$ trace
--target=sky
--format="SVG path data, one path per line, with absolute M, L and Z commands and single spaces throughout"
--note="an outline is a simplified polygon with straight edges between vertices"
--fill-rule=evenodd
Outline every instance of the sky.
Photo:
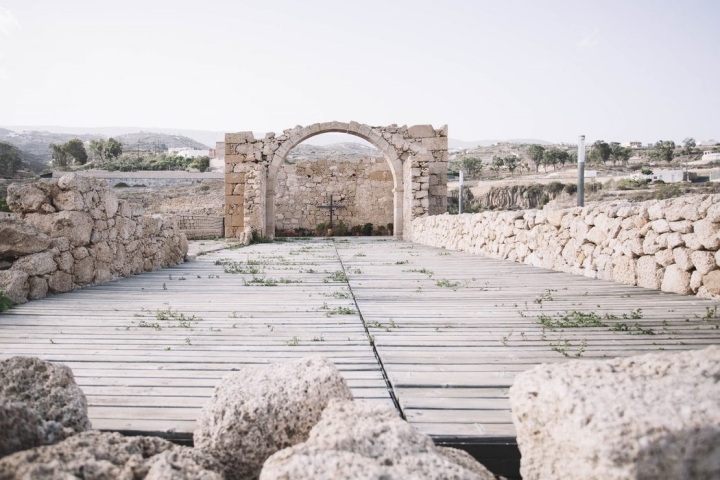
M 266 132 L 333 120 L 381 125 L 448 124 L 450 137 L 465 140 L 530 138 L 573 143 L 581 133 L 592 140 L 653 142 L 661 139 L 720 138 L 720 0 L 655 1 L 385 0 L 342 1 L 298 0 L 0 0 L 0 125 L 55 125 L 73 127 L 133 126 L 137 127 Z

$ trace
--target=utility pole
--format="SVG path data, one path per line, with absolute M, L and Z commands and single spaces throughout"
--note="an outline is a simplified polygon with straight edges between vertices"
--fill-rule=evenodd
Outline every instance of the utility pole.
M 461 169 L 459 172 L 459 197 L 458 214 L 462 214 L 463 200 L 463 191 L 464 177 L 463 172 Z
M 584 183 L 585 161 L 585 135 L 580 135 L 578 139 L 578 178 L 577 201 L 577 206 L 584 207 Z

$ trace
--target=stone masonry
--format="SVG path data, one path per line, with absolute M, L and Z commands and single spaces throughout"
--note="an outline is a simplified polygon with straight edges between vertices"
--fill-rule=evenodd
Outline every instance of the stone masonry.
M 641 203 L 619 202 L 606 202 L 568 209 L 511 211 L 456 215 L 442 215 L 414 219 L 412 240 L 418 243 L 516 261 L 545 268 L 680 294 L 720 299 L 720 195 L 691 195 L 667 200 L 653 200 Z
M 176 218 L 144 215 L 142 207 L 117 198 L 114 192 L 106 187 L 103 181 L 74 174 L 69 174 L 58 179 L 41 180 L 31 184 L 11 184 L 8 189 L 8 205 L 14 214 L 0 213 L 0 290 L 16 304 L 41 298 L 49 294 L 61 293 L 123 277 L 182 263 L 188 248 L 186 236 L 178 230 Z
M 292 230 L 300 228 L 314 230 L 319 224 L 326 224 L 329 220 L 328 210 L 317 208 L 317 205 L 325 205 L 332 193 L 335 203 L 345 204 L 345 208 L 334 211 L 334 217 L 349 226 L 371 223 L 376 227 L 393 222 L 393 184 L 392 173 L 384 158 L 364 158 L 359 160 L 343 160 L 335 161 L 327 159 L 301 161 L 294 164 L 283 163 L 277 177 L 275 214 L 277 230 Z
M 312 136 L 332 132 L 353 134 L 369 142 L 381 151 L 390 168 L 392 179 L 394 235 L 398 238 L 410 238 L 412 219 L 424 216 L 440 214 L 446 210 L 447 176 L 447 126 L 435 130 L 431 125 L 373 127 L 355 122 L 344 123 L 335 121 L 315 124 L 306 127 L 298 126 L 286 130 L 280 135 L 270 132 L 262 139 L 255 139 L 252 132 L 227 133 L 225 137 L 225 237 L 236 237 L 248 243 L 253 230 L 264 236 L 274 236 L 276 224 L 276 187 L 279 173 L 290 150 Z

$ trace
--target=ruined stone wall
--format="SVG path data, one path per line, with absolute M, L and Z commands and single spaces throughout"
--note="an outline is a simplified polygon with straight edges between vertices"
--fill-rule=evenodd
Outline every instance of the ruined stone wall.
M 117 198 L 112 190 L 106 188 L 102 180 L 70 174 L 57 179 L 41 180 L 32 184 L 13 184 L 8 187 L 7 202 L 14 214 L 2 214 L 0 221 L 0 290 L 15 302 L 19 303 L 44 297 L 48 294 L 65 292 L 117 278 L 182 263 L 188 248 L 186 236 L 179 231 L 175 217 L 145 216 L 141 207 Z
M 533 210 L 455 215 L 445 215 L 417 218 L 413 222 L 413 242 L 520 262 L 540 267 L 675 293 L 720 299 L 720 195 L 693 195 L 672 199 L 639 203 L 621 202 L 604 202 L 587 206 L 560 210 Z
M 275 214 L 277 178 L 288 153 L 301 142 L 315 135 L 332 132 L 353 134 L 368 141 L 380 150 L 389 166 L 393 177 L 393 219 L 395 235 L 409 238 L 409 228 L 413 218 L 441 213 L 446 210 L 448 126 L 435 129 L 430 125 L 373 127 L 355 122 L 336 122 L 317 123 L 306 127 L 299 126 L 285 130 L 280 136 L 271 131 L 262 139 L 255 139 L 252 132 L 227 133 L 225 137 L 225 218 L 225 237 L 234 237 L 248 242 L 254 229 L 262 235 L 274 235 L 276 216 Z
M 316 205 L 326 205 L 332 193 L 335 202 L 347 208 L 335 210 L 334 218 L 340 219 L 349 226 L 371 223 L 375 226 L 385 226 L 393 221 L 393 186 L 391 170 L 384 158 L 365 158 L 358 160 L 331 160 L 303 161 L 293 164 L 283 164 L 277 175 L 275 214 L 276 222 L 276 230 L 293 230 L 299 228 L 314 230 L 318 224 L 329 222 L 329 213 L 327 209 L 319 209 Z

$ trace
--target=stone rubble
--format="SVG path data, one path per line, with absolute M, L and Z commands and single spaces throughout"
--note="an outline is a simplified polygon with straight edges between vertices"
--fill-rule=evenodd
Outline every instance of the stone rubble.
M 527 480 L 557 478 L 617 480 L 624 479 L 701 479 L 720 478 L 720 347 L 712 346 L 705 349 L 669 354 L 654 354 L 600 361 L 577 361 L 540 365 L 517 376 L 510 390 L 513 422 L 516 428 L 518 444 L 522 454 L 520 475 Z
M 65 365 L 46 362 L 35 357 L 13 357 L 0 362 L 0 451 L 0 456 L 36 446 L 52 444 L 76 434 L 91 429 L 91 424 L 88 418 L 86 397 L 77 385 L 71 369 Z
M 720 195 L 692 195 L 666 200 L 653 200 L 641 203 L 619 202 L 603 202 L 583 207 L 555 210 L 488 211 L 475 214 L 443 215 L 413 219 L 412 241 L 423 244 L 520 262 L 534 266 L 680 294 L 719 299 L 720 292 Z
M 318 422 L 312 429 L 307 440 L 273 454 L 265 463 L 260 474 L 260 480 L 291 479 L 325 480 L 348 479 L 442 479 L 494 480 L 495 476 L 465 452 L 435 446 L 430 437 L 417 431 L 408 423 L 401 419 L 393 408 L 368 402 L 332 399 Z
M 142 208 L 119 199 L 97 179 L 69 174 L 57 179 L 40 180 L 32 184 L 11 184 L 8 188 L 7 203 L 14 214 L 0 214 L 0 290 L 16 304 L 41 298 L 49 294 L 61 293 L 123 277 L 182 263 L 188 247 L 186 236 L 179 232 L 175 219 L 156 215 L 144 216 Z
M 246 367 L 224 377 L 216 387 L 213 396 L 201 411 L 194 435 L 195 447 L 215 457 L 225 468 L 225 475 L 228 480 L 257 477 L 266 459 L 275 452 L 305 440 L 331 398 L 352 399 L 352 395 L 344 379 L 332 363 L 321 357 L 311 357 L 289 362 L 260 367 Z

